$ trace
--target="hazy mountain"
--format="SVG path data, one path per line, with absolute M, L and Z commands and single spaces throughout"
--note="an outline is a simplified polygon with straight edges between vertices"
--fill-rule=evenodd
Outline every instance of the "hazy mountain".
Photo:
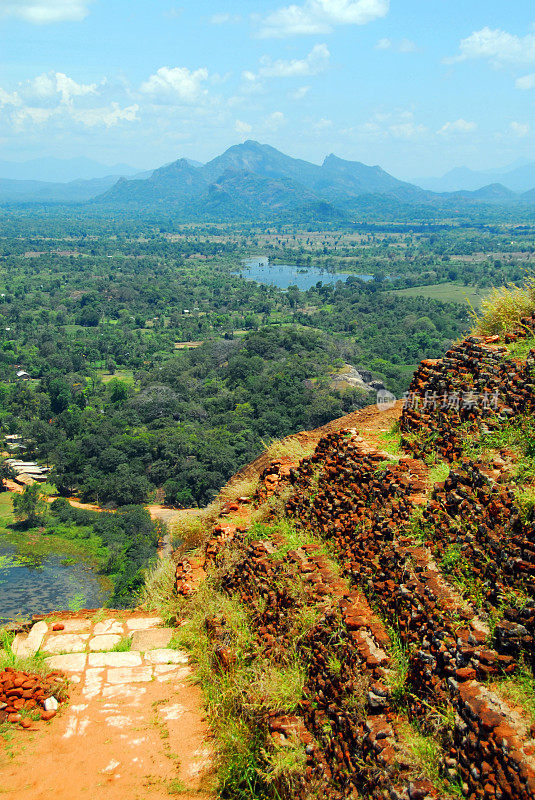
M 47 157 L 43 157 L 27 161 L 21 162 L 0 161 L 0 178 L 14 180 L 29 180 L 42 182 L 65 183 L 77 180 L 92 180 L 109 176 L 134 175 L 141 170 L 126 164 L 105 165 L 91 159 L 83 157 L 66 159 Z
M 462 191 L 446 194 L 448 200 L 464 199 L 470 201 L 476 201 L 503 204 L 508 204 L 512 202 L 519 202 L 519 194 L 512 191 L 500 183 L 493 183 L 474 191 Z
M 408 200 L 427 199 L 429 194 L 419 188 L 398 180 L 378 167 L 370 167 L 360 163 L 345 161 L 333 155 L 327 157 L 321 166 L 288 156 L 270 146 L 253 141 L 248 141 L 229 149 L 206 164 L 196 167 L 184 159 L 156 170 L 148 180 L 122 180 L 97 201 L 106 204 L 146 207 L 152 204 L 172 204 L 178 207 L 186 201 L 196 199 L 195 208 L 200 209 L 204 201 L 207 208 L 212 206 L 215 198 L 233 208 L 251 205 L 253 209 L 275 212 L 285 209 L 299 209 L 305 206 L 321 208 L 323 213 L 343 213 L 342 209 L 351 209 L 360 196 L 377 194 Z M 194 207 L 188 202 L 188 213 Z
M 303 160 L 290 157 L 268 145 L 264 145 L 252 140 L 249 140 L 241 144 L 232 146 L 221 155 L 204 165 L 202 170 L 210 182 L 216 181 L 226 170 L 245 171 L 268 177 L 284 177 L 289 178 L 303 185 L 311 186 L 316 178 L 321 174 L 321 167 Z
M 339 195 L 345 192 L 347 197 L 353 197 L 366 194 L 380 194 L 387 195 L 401 199 L 413 200 L 426 198 L 428 194 L 419 187 L 399 180 L 388 173 L 378 166 L 368 166 L 360 162 L 354 162 L 341 159 L 331 153 L 323 162 L 321 180 L 315 185 L 316 190 L 333 192 Z
M 148 178 L 129 180 L 122 178 L 101 198 L 104 202 L 131 205 L 143 205 L 165 203 L 175 203 L 207 192 L 209 183 L 202 174 L 200 169 L 191 165 L 186 159 L 181 159 L 171 164 L 160 168 L 153 171 Z
M 466 167 L 459 167 L 451 170 L 439 178 L 424 178 L 417 181 L 419 185 L 432 191 L 440 192 L 475 191 L 494 183 L 498 177 L 501 185 L 514 192 L 525 192 L 535 187 L 535 162 L 520 160 L 506 167 L 482 171 L 474 171 Z
M 411 213 L 416 205 L 430 213 L 437 208 L 501 205 L 533 203 L 535 199 L 529 191 L 522 194 L 509 188 L 501 176 L 476 189 L 436 193 L 397 179 L 379 167 L 341 159 L 333 154 L 327 156 L 321 165 L 290 157 L 270 146 L 247 141 L 231 148 L 204 165 L 184 158 L 150 171 L 129 175 L 109 175 L 93 179 L 64 182 L 25 181 L 0 179 L 0 203 L 76 203 L 87 202 L 96 207 L 142 211 L 163 210 L 194 219 L 213 218 L 268 218 L 281 213 L 302 219 L 308 214 L 317 219 L 337 219 L 352 213 L 379 210 Z M 66 161 L 76 170 L 95 162 L 84 159 Z M 514 168 L 527 176 L 535 164 L 518 163 Z M 455 170 L 457 180 L 467 180 L 466 169 Z M 528 184 L 530 190 L 535 186 L 535 173 L 532 184 Z
M 16 180 L 0 179 L 0 202 L 5 203 L 78 203 L 90 200 L 106 191 L 117 182 L 118 176 L 112 175 L 107 177 L 88 180 L 78 180 L 67 183 L 57 183 L 27 180 Z

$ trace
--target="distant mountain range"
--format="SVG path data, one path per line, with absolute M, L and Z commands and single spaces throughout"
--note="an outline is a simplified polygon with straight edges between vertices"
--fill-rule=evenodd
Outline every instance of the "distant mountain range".
M 535 161 L 520 160 L 506 167 L 483 171 L 475 171 L 465 167 L 459 167 L 451 170 L 439 178 L 423 178 L 415 181 L 424 188 L 436 192 L 476 191 L 488 185 L 498 182 L 513 192 L 522 193 L 532 190 L 535 186 Z
M 184 158 L 157 170 L 146 180 L 122 180 L 93 202 L 102 205 L 135 209 L 162 208 L 180 210 L 192 216 L 222 214 L 238 217 L 255 217 L 290 211 L 311 210 L 317 215 L 331 217 L 342 216 L 354 207 L 357 199 L 366 195 L 381 195 L 405 202 L 425 202 L 430 194 L 416 186 L 398 180 L 378 167 L 371 167 L 358 162 L 345 161 L 333 155 L 328 156 L 321 166 L 287 156 L 274 148 L 254 141 L 234 146 L 204 165 L 195 166 Z
M 265 219 L 282 214 L 296 218 L 332 219 L 343 218 L 360 210 L 427 208 L 448 210 L 486 205 L 506 206 L 535 204 L 535 164 L 523 164 L 508 172 L 480 187 L 447 192 L 438 192 L 399 180 L 379 167 L 342 159 L 332 154 L 326 157 L 322 166 L 288 156 L 270 146 L 253 141 L 247 141 L 229 149 L 204 165 L 188 159 L 180 159 L 153 171 L 113 174 L 68 182 L 0 179 L 0 203 L 83 204 L 90 210 L 118 209 L 136 212 L 169 212 L 187 219 Z M 501 178 L 523 170 L 526 189 L 521 194 L 508 187 Z M 103 166 L 82 158 L 80 168 L 97 170 Z M 62 168 L 64 175 L 76 167 L 71 161 Z M 526 177 L 533 168 L 533 183 Z M 127 165 L 115 165 L 129 169 Z
M 154 171 L 148 179 L 122 179 L 93 203 L 97 205 L 139 210 L 158 209 L 174 210 L 192 218 L 216 216 L 255 218 L 285 212 L 308 212 L 331 218 L 383 203 L 437 207 L 466 206 L 472 203 L 503 205 L 533 202 L 531 194 L 519 195 L 495 181 L 476 191 L 461 191 L 449 193 L 437 193 L 397 179 L 379 167 L 341 159 L 331 153 L 321 166 L 287 156 L 274 148 L 254 141 L 247 141 L 229 149 L 206 164 L 199 166 L 182 159 Z
M 43 182 L 52 183 L 68 183 L 74 181 L 100 179 L 109 176 L 127 176 L 139 173 L 140 169 L 127 164 L 106 165 L 91 159 L 83 157 L 65 159 L 50 157 L 43 157 L 21 162 L 0 161 L 0 179 Z

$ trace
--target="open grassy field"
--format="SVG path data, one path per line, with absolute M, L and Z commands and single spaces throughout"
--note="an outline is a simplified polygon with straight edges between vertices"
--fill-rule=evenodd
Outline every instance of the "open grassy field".
M 447 283 L 435 284 L 404 289 L 399 290 L 395 290 L 395 294 L 403 296 L 418 296 L 448 302 L 460 303 L 466 306 L 467 300 L 477 309 L 480 305 L 482 300 L 488 292 L 488 290 L 451 282 Z
M 129 385 L 134 385 L 134 378 L 132 370 L 120 369 L 116 370 L 114 374 L 109 373 L 105 370 L 101 369 L 97 371 L 101 379 L 104 384 L 109 383 L 111 380 L 116 379 L 121 381 Z

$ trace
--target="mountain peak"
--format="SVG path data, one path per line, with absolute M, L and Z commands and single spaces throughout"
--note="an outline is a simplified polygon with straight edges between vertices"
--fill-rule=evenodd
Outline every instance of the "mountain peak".
M 128 203 L 135 202 L 136 194 L 143 204 L 153 201 L 182 203 L 187 198 L 196 198 L 200 208 L 215 191 L 224 188 L 233 204 L 244 202 L 248 211 L 256 206 L 275 213 L 282 209 L 301 208 L 306 204 L 325 202 L 342 213 L 355 207 L 362 195 L 380 195 L 408 201 L 426 198 L 426 194 L 416 187 L 398 180 L 377 166 L 368 166 L 362 163 L 344 160 L 331 153 L 324 161 L 322 166 L 289 156 L 269 145 L 250 139 L 231 147 L 201 167 L 193 167 L 183 158 L 168 166 L 155 171 L 148 187 L 133 184 L 108 194 L 106 199 L 119 200 L 121 194 Z

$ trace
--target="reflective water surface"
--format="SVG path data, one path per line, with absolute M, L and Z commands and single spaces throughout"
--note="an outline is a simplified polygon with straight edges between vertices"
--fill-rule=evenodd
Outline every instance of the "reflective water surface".
M 243 260 L 244 267 L 240 274 L 246 280 L 276 286 L 281 289 L 286 289 L 290 286 L 296 285 L 302 292 L 314 286 L 319 280 L 324 284 L 335 284 L 339 281 L 345 282 L 350 275 L 346 273 L 330 273 L 320 268 L 311 266 L 303 267 L 295 265 L 270 265 L 267 258 L 260 257 Z M 373 276 L 369 275 L 359 274 L 354 276 L 366 281 L 372 280 Z
M 109 582 L 97 572 L 96 564 L 89 558 L 70 548 L 67 554 L 60 542 L 54 542 L 48 537 L 20 534 L 6 534 L 0 531 L 0 622 L 6 620 L 59 610 L 102 607 L 111 593 Z

